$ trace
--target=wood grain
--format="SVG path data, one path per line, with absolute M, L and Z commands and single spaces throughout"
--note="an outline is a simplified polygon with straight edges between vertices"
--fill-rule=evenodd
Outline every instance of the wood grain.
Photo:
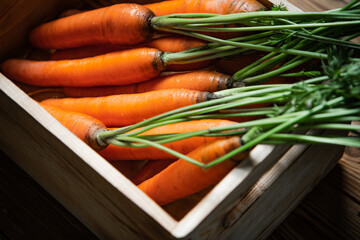
M 319 184 L 269 237 L 270 240 L 283 239 L 294 239 L 298 240 L 317 239 L 360 239 L 360 148 L 346 147 L 343 155 L 336 166 L 326 178 L 322 180 Z
M 34 101 L 33 101 L 13 84 L 0 74 L 0 117 L 1 129 L 4 130 L 0 136 L 0 146 L 16 163 L 38 182 L 55 198 L 69 210 L 98 236 L 102 238 L 114 238 L 122 236 L 128 239 L 138 239 L 142 236 L 151 236 L 158 235 L 168 240 L 170 236 L 164 229 L 170 228 L 176 223 L 162 209 L 153 202 L 124 176 L 120 173 L 83 142 L 66 129 Z M 133 217 L 133 213 L 145 223 L 139 226 Z M 148 206 L 145 210 L 141 204 Z
M 304 240 L 311 239 L 360 239 L 360 149 L 356 148 L 346 147 L 343 155 L 338 164 L 325 179 L 323 179 L 320 183 L 302 202 L 274 232 L 269 236 L 269 240 L 286 239 Z M 313 0 L 288 0 L 292 3 L 306 11 L 322 11 L 341 7 L 352 0 L 323 0 L 319 1 Z

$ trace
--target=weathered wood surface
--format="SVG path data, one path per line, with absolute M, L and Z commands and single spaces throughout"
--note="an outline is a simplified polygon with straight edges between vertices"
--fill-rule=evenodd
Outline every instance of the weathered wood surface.
M 344 154 L 337 165 L 303 201 L 269 237 L 270 240 L 291 239 L 301 240 L 314 239 L 360 239 L 360 149 L 347 147 L 346 146 Z M 342 7 L 351 0 L 288 0 L 305 11 L 320 11 Z
M 145 194 L 88 146 L 65 128 L 35 102 L 31 100 L 28 96 L 0 74 L 0 119 L 1 127 L 0 144 L 2 149 L 23 169 L 63 205 L 95 233 L 103 239 L 114 239 L 120 235 L 127 239 L 138 239 L 142 236 L 149 238 L 160 234 L 165 239 L 169 239 L 169 232 L 165 229 L 173 227 L 176 222 L 151 200 L 145 197 Z M 134 215 L 144 223 L 140 225 L 134 220 Z M 11 197 L 1 195 L 1 197 L 9 199 Z M 3 220 L 4 224 L 12 219 Z M 22 199 L 25 205 L 27 203 L 26 199 Z M 37 218 L 35 209 L 33 217 Z M 27 206 L 30 210 L 32 206 Z M 147 206 L 146 210 L 142 206 Z

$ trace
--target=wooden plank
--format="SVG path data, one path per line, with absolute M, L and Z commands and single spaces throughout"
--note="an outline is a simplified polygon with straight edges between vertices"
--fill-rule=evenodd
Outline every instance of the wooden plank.
M 344 155 L 339 162 L 339 166 L 340 170 L 338 175 L 334 174 L 329 176 L 328 180 L 332 185 L 337 187 L 337 188 L 342 190 L 348 196 L 353 199 L 360 204 L 360 190 L 359 192 L 360 186 L 360 149 L 356 148 L 346 147 Z
M 168 239 L 172 238 L 167 230 L 175 225 L 175 221 L 126 178 L 84 143 L 72 134 L 36 103 L 9 81 L 0 74 L 0 109 L 1 113 L 0 118 L 1 127 L 0 146 L 13 160 L 77 217 L 98 236 L 102 238 L 115 238 L 120 235 L 130 239 L 135 239 L 141 236 L 153 237 L 158 236 Z M 17 147 L 21 145 L 21 152 Z M 145 210 L 143 204 L 147 205 Z M 140 220 L 143 224 L 139 225 Z
M 217 184 L 211 192 L 203 199 L 183 218 L 172 232 L 177 238 L 181 238 L 188 236 L 194 239 L 216 239 L 223 236 L 219 235 L 223 232 L 224 227 L 222 220 L 220 222 L 219 219 L 224 219 L 229 212 L 233 209 L 240 200 L 260 178 L 264 173 L 270 169 L 287 150 L 289 146 L 281 146 L 259 145 L 250 152 L 249 158 L 232 170 L 221 182 Z M 291 149 L 294 154 L 292 157 L 297 158 L 295 146 Z
M 240 229 L 238 232 L 231 235 L 230 239 L 265 239 L 285 218 L 300 202 L 311 190 L 318 182 L 324 176 L 331 170 L 341 155 L 341 151 L 342 147 L 329 148 L 328 146 L 316 146 L 312 146 L 295 161 L 284 158 L 260 180 L 260 181 L 245 198 L 253 198 L 253 194 L 258 198 L 251 202 L 251 206 L 247 208 L 244 206 L 245 210 L 234 226 L 236 229 Z M 274 179 L 273 175 L 277 176 Z M 258 191 L 262 192 L 259 195 Z
M 338 176 L 341 175 L 341 169 L 337 167 L 328 175 L 302 202 L 277 229 L 273 232 L 268 240 L 285 239 L 305 240 L 310 239 L 360 239 L 360 218 L 359 216 L 360 202 L 343 192 L 343 189 L 334 187 L 328 180 L 330 176 L 334 175 Z M 359 189 L 359 181 L 357 181 L 357 192 Z M 342 182 L 342 178 L 338 178 L 338 182 Z
M 330 9 L 334 9 L 339 8 L 350 2 L 352 0 L 323 0 L 319 1 L 313 0 L 289 0 L 287 1 L 299 7 L 304 11 L 322 11 Z
M 360 187 L 360 148 L 346 147 L 343 155 L 335 168 L 331 172 L 304 200 L 294 211 L 272 234 L 268 239 L 299 239 L 303 240 L 312 238 L 319 239 L 317 236 L 321 236 L 322 239 L 358 239 L 360 236 L 360 211 L 360 195 L 359 191 Z
M 352 148 L 347 147 L 343 156 L 335 168 L 294 211 L 272 234 L 268 239 L 297 239 L 301 240 L 310 239 L 358 239 L 360 226 L 359 223 L 360 195 L 360 181 L 359 176 L 360 162 L 360 149 Z M 325 10 L 339 8 L 350 2 L 350 0 L 324 0 L 320 1 L 310 0 L 290 0 L 288 1 L 300 7 L 306 11 L 323 11 Z M 314 205 L 318 206 L 318 208 L 311 207 Z M 357 224 L 355 229 L 353 223 Z M 336 222 L 340 224 L 330 223 Z

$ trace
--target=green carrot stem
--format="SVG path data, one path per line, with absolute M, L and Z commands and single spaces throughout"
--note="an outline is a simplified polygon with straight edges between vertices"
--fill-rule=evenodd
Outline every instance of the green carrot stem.
M 187 119 L 182 119 L 178 118 L 180 119 L 174 119 L 167 121 L 163 121 L 159 123 L 154 123 L 150 125 L 146 126 L 142 128 L 131 132 L 123 133 L 122 132 L 122 136 L 135 136 L 139 134 L 143 133 L 157 127 L 165 125 L 177 123 L 185 121 Z M 116 134 L 116 130 L 115 129 L 114 134 Z
M 304 58 L 290 64 L 288 64 L 279 68 L 266 73 L 262 74 L 256 76 L 243 79 L 242 82 L 244 82 L 247 84 L 261 83 L 261 82 L 271 78 L 277 76 L 282 73 L 294 68 L 310 60 L 310 58 Z
M 355 14 L 340 12 L 303 12 L 273 11 L 260 11 L 256 12 L 252 12 L 233 14 L 222 15 L 218 14 L 210 14 L 188 13 L 174 14 L 166 16 L 154 17 L 151 21 L 152 26 L 156 29 L 163 27 L 174 27 L 182 25 L 191 24 L 207 24 L 211 25 L 218 24 L 226 24 L 247 23 L 254 20 L 272 20 L 278 18 L 283 18 L 295 20 L 299 20 L 304 19 L 307 21 L 312 20 L 322 20 L 326 19 L 331 20 L 339 19 L 342 20 L 346 19 L 353 20 L 359 19 L 359 15 Z
M 287 90 L 293 85 L 291 84 L 269 84 L 265 85 L 256 85 L 243 87 L 227 89 L 216 92 L 214 92 L 214 95 L 218 97 L 222 97 L 227 96 L 236 95 L 241 98 L 243 98 L 243 94 L 247 93 L 246 97 L 250 97 L 268 93 L 272 93 Z
M 235 42 L 234 42 L 230 40 L 225 40 L 197 33 L 182 31 L 176 31 L 173 29 L 169 30 L 169 31 L 198 38 L 211 42 L 219 43 L 219 44 L 250 49 L 261 51 L 270 52 L 281 53 L 285 53 L 293 55 L 300 55 L 300 56 L 316 58 L 324 59 L 328 58 L 326 54 L 320 54 L 302 50 L 292 49 L 286 49 L 267 46 L 263 46 L 249 43 Z M 177 53 L 173 53 L 166 57 L 169 58 L 176 58 Z
M 301 72 L 291 73 L 287 73 L 281 74 L 278 76 L 283 77 L 314 77 L 321 76 L 322 73 L 319 71 L 299 71 Z
M 347 4 L 339 10 L 341 11 L 345 11 L 348 10 L 352 8 L 358 3 L 359 3 L 359 0 L 352 0 L 351 2 Z
M 299 116 L 293 119 L 283 123 L 264 133 L 248 141 L 249 142 L 244 142 L 244 144 L 238 148 L 228 153 L 205 165 L 204 168 L 209 168 L 222 162 L 238 154 L 243 151 L 250 149 L 257 144 L 264 140 L 270 136 L 275 133 L 283 130 L 283 129 L 288 127 L 306 117 L 311 114 L 311 111 L 306 111 L 305 113 L 299 114 Z M 246 137 L 246 133 L 242 138 Z
M 238 42 L 243 42 L 260 39 L 265 39 L 266 36 L 267 38 L 273 35 L 275 35 L 275 33 L 269 31 L 267 32 L 256 33 L 249 35 L 243 36 L 230 39 L 228 40 Z M 182 51 L 184 53 L 196 52 L 200 50 L 204 50 L 208 49 L 217 48 L 221 46 L 223 46 L 223 44 L 213 43 L 208 43 L 208 44 L 197 47 Z M 196 33 L 194 33 L 195 35 L 193 36 L 196 36 Z
M 289 114 L 283 115 L 273 118 L 261 119 L 245 122 L 232 124 L 227 126 L 216 127 L 204 130 L 200 130 L 195 132 L 174 134 L 168 134 L 160 136 L 158 135 L 143 135 L 137 137 L 149 139 L 153 141 L 158 141 L 157 144 L 163 144 L 175 141 L 178 141 L 186 138 L 198 136 L 208 136 L 206 137 L 215 136 L 230 136 L 245 133 L 247 128 L 257 126 L 255 127 L 264 126 L 272 126 L 289 120 L 294 118 L 299 113 L 293 113 Z M 360 125 L 340 124 L 331 124 L 327 124 L 307 125 L 301 125 L 300 127 L 290 128 L 288 130 L 297 129 L 328 129 L 347 130 L 352 131 L 360 129 Z M 147 147 L 147 144 L 137 144 L 136 147 Z M 303 122 L 312 122 L 312 119 L 308 119 Z
M 147 145 L 155 147 L 173 155 L 184 160 L 196 165 L 200 167 L 203 167 L 205 164 L 202 163 L 189 157 L 171 149 L 164 146 L 160 144 L 158 144 L 154 142 L 139 138 L 131 137 L 120 137 L 118 136 L 116 140 L 114 139 L 108 139 L 107 143 L 108 142 L 110 144 L 117 145 L 118 141 L 134 142 L 138 142 L 147 144 Z M 133 147 L 137 147 L 136 144 L 132 144 Z
M 279 56 L 275 56 L 276 53 L 272 52 L 244 68 L 235 73 L 233 77 L 234 81 L 239 81 L 260 71 L 263 71 L 271 68 L 280 63 L 287 58 L 287 54 L 283 53 L 277 55 Z M 304 42 L 304 40 L 298 39 L 296 40 L 291 42 L 284 45 L 283 44 L 283 48 L 288 47 L 292 47 L 296 49 L 300 48 L 305 47 Z M 319 30 L 314 30 L 313 33 L 314 33 Z
M 340 130 L 355 131 L 360 130 L 360 125 L 345 124 L 337 123 L 322 123 L 324 124 L 307 125 L 303 125 L 299 127 L 296 128 L 299 129 L 329 129 Z
M 356 18 L 347 18 L 355 21 L 325 22 L 327 23 L 307 23 L 292 25 L 294 24 L 280 25 L 272 25 L 274 26 L 263 24 L 263 26 L 243 27 L 227 27 L 223 28 L 209 27 L 198 27 L 190 25 L 183 25 L 173 27 L 176 29 L 189 31 L 210 32 L 243 32 L 266 31 L 273 31 L 287 29 L 285 30 L 290 30 L 306 28 L 330 27 L 335 27 L 342 26 L 340 27 L 359 25 L 360 23 L 358 15 Z M 358 14 L 353 14 L 356 15 Z
M 220 45 L 220 46 L 208 49 L 203 50 L 199 47 L 199 51 L 185 52 L 179 52 L 175 53 L 169 52 L 165 52 L 162 56 L 163 61 L 167 64 L 173 64 L 190 63 L 199 61 L 201 61 L 197 59 L 203 58 L 201 60 L 215 59 L 221 57 L 229 56 L 241 53 L 247 51 L 247 49 L 236 49 L 236 48 L 232 46 L 228 46 Z M 256 39 L 248 42 L 249 43 L 262 45 L 265 41 L 266 43 L 267 39 Z
M 292 60 L 285 64 L 281 70 L 275 70 L 275 72 L 270 72 L 260 76 L 257 73 L 262 70 L 266 70 L 282 62 L 287 58 L 287 54 L 282 53 L 277 56 L 270 59 L 265 62 L 256 62 L 247 68 L 241 70 L 234 74 L 234 79 L 239 81 L 244 79 L 256 73 L 257 75 L 254 79 L 250 78 L 243 82 L 244 83 L 248 82 L 251 83 L 258 81 L 262 81 L 269 78 L 281 73 L 283 68 L 286 71 L 292 69 L 284 66 L 291 63 L 294 60 Z M 306 42 L 303 40 L 298 39 L 287 45 L 287 47 L 293 47 L 294 49 L 305 48 L 311 44 L 312 46 L 308 48 L 316 52 L 323 52 L 324 48 L 319 45 L 315 45 L 311 42 Z M 311 34 L 315 34 L 316 33 L 325 30 L 320 28 L 312 31 Z M 297 64 L 292 64 L 293 67 L 297 66 Z M 298 55 L 295 59 L 299 59 Z M 269 58 L 272 55 L 268 55 Z M 311 58 L 306 58 L 309 59 Z
M 227 136 L 239 134 L 243 134 L 245 128 L 257 126 L 270 126 L 282 123 L 289 120 L 294 119 L 294 116 L 296 116 L 300 113 L 289 113 L 276 117 L 256 120 L 240 123 L 204 130 L 183 134 L 173 134 L 161 137 L 157 136 L 150 140 L 162 140 L 157 142 L 157 144 L 162 144 L 174 141 L 177 141 L 186 138 L 196 136 Z M 360 127 L 359 126 L 349 127 L 349 124 L 319 124 L 313 126 L 321 128 L 343 129 L 356 130 Z M 333 109 L 324 111 L 331 112 L 338 112 L 337 121 L 341 120 L 346 121 L 350 119 L 339 119 L 338 115 L 339 116 L 345 112 L 340 109 Z M 306 119 L 304 122 L 314 122 L 316 119 L 316 115 L 321 115 L 321 112 Z M 145 147 L 150 146 L 147 144 L 137 144 L 133 147 Z M 138 136 L 137 137 L 149 139 L 152 136 Z M 123 146 L 132 146 L 128 144 L 122 143 Z M 333 120 L 328 118 L 330 116 L 326 116 L 328 121 Z M 359 113 L 360 109 L 356 109 Z M 352 112 L 347 111 L 348 114 Z M 244 129 L 242 130 L 235 130 L 237 129 Z M 312 125 L 306 127 L 312 127 Z M 321 121 L 324 119 L 320 119 Z
M 288 134 L 274 134 L 269 137 L 269 140 L 273 140 L 271 139 L 277 140 L 288 141 L 290 140 L 292 144 L 297 143 L 301 143 L 320 144 L 330 144 L 347 146 L 354 147 L 360 147 L 360 138 L 358 137 L 350 137 L 328 136 L 314 136 L 308 135 Z
M 240 147 L 226 154 L 211 162 L 207 164 L 206 164 L 204 168 L 208 168 L 217 164 L 221 163 L 221 162 L 234 156 L 244 150 L 252 148 L 254 146 L 267 138 L 273 134 L 281 131 L 298 122 L 311 115 L 320 111 L 326 107 L 327 106 L 332 106 L 340 103 L 345 99 L 342 97 L 338 97 L 338 98 L 328 101 L 328 102 L 318 106 L 314 107 L 313 109 L 301 112 L 298 112 L 298 116 L 273 128 L 270 130 L 261 134 L 260 134 L 253 138 L 252 137 L 245 134 L 242 138 L 244 144 Z M 252 140 L 247 140 L 247 139 L 251 139 Z
M 257 67 L 265 61 L 268 60 L 276 55 L 276 53 L 272 52 L 273 53 L 268 53 L 266 56 L 262 57 L 254 62 L 236 72 L 233 76 L 232 78 L 234 82 L 238 81 L 244 78 L 244 74 L 248 74 L 245 76 L 248 76 L 253 73 L 250 73 L 249 72 L 251 69 L 254 73 L 256 70 L 254 71 L 254 68 L 258 69 L 262 69 L 263 67 L 264 66 L 259 67 Z M 271 64 L 267 62 L 266 62 L 266 64 Z
M 346 116 L 355 115 L 360 113 L 360 109 L 351 109 L 339 108 L 335 108 L 337 109 L 325 110 L 321 113 L 319 113 L 310 117 L 309 116 L 309 121 L 321 121 L 333 118 L 337 118 L 339 117 Z
M 344 40 L 337 39 L 335 38 L 331 38 L 324 36 L 311 34 L 298 31 L 288 30 L 289 29 L 284 29 L 283 31 L 291 33 L 294 36 L 299 37 L 310 40 L 314 40 L 318 42 L 322 42 L 324 43 L 336 45 L 340 46 L 353 48 L 358 49 L 360 49 L 360 44 Z M 355 37 L 358 33 L 357 34 L 350 38 L 351 39 Z

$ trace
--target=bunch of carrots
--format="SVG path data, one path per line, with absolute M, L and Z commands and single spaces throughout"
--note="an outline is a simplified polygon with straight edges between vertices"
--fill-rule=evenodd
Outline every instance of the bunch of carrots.
M 278 8 L 273 11 L 265 11 L 265 6 L 255 0 L 210 0 L 206 1 L 184 0 L 171 0 L 142 6 L 135 4 L 120 4 L 88 11 L 73 10 L 64 14 L 60 18 L 41 25 L 32 30 L 29 37 L 32 46 L 53 51 L 51 59 L 40 61 L 25 59 L 9 59 L 2 63 L 2 72 L 12 80 L 35 86 L 50 87 L 63 93 L 68 97 L 47 99 L 39 103 L 66 127 L 110 162 L 125 160 L 150 160 L 132 181 L 159 204 L 163 205 L 197 192 L 219 181 L 234 167 L 248 155 L 248 150 L 265 139 L 256 140 L 252 145 L 240 146 L 250 141 L 254 138 L 245 133 L 245 143 L 242 136 L 250 127 L 239 123 L 247 121 L 253 123 L 271 112 L 268 105 L 276 101 L 284 103 L 289 83 L 304 77 L 321 75 L 320 69 L 303 70 L 311 59 L 318 61 L 329 59 L 326 49 L 331 45 L 359 49 L 359 45 L 349 41 L 359 34 L 360 18 L 358 12 L 360 8 L 359 0 L 355 0 L 342 9 L 321 13 L 290 13 Z M 227 61 L 237 60 L 236 70 L 227 68 Z M 227 73 L 220 72 L 219 63 L 226 66 Z M 247 105 L 248 110 L 239 114 L 239 107 Z M 283 96 L 270 94 L 284 90 Z M 217 128 L 222 133 L 208 134 Z M 252 95 L 253 91 L 262 91 L 261 95 Z M 225 110 L 237 112 L 232 114 L 221 113 Z M 226 107 L 221 107 L 222 101 L 226 101 Z M 267 85 L 254 85 L 266 81 Z

